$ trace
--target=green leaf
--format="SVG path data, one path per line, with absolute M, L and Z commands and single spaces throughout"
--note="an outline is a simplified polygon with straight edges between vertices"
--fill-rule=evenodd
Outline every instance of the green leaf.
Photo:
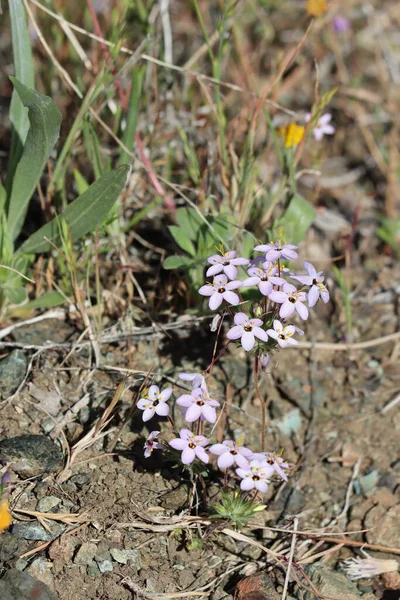
M 77 240 L 98 226 L 107 216 L 111 208 L 120 194 L 125 184 L 129 168 L 126 164 L 105 175 L 96 181 L 80 196 L 69 205 L 62 214 L 63 220 L 69 228 L 71 238 L 73 242 Z M 37 231 L 22 245 L 19 251 L 24 253 L 31 252 L 37 253 L 49 251 L 51 245 L 43 238 L 47 238 L 57 245 L 60 243 L 60 232 L 56 217 Z
M 298 244 L 305 239 L 307 232 L 314 220 L 316 215 L 316 211 L 308 201 L 300 195 L 296 193 L 290 201 L 287 209 L 280 219 L 275 224 L 274 229 L 276 237 L 281 237 L 278 230 L 283 228 L 283 238 L 286 243 Z
M 166 258 L 163 263 L 163 268 L 167 270 L 171 270 L 189 266 L 193 264 L 193 260 L 187 256 L 181 255 L 174 255 Z
M 28 295 L 26 289 L 22 286 L 17 286 L 13 287 L 6 287 L 4 290 L 7 300 L 13 304 L 20 305 L 26 300 Z
M 22 0 L 9 0 L 14 71 L 15 77 L 24 84 L 30 88 L 34 88 L 34 72 L 30 36 L 27 27 L 24 8 Z M 21 156 L 23 148 L 29 128 L 28 111 L 23 105 L 15 89 L 12 95 L 9 114 L 12 127 L 12 133 L 10 155 L 8 165 L 7 180 L 6 189 L 10 191 L 16 168 Z
M 61 120 L 61 115 L 57 107 L 50 98 L 27 87 L 15 78 L 10 77 L 22 102 L 29 109 L 30 128 L 26 140 L 21 158 L 16 169 L 12 185 L 11 195 L 8 200 L 8 226 L 11 237 L 15 240 L 21 231 L 30 199 L 41 176 L 46 162 L 58 138 Z
M 180 227 L 174 226 L 169 226 L 168 228 L 174 239 L 181 249 L 193 256 L 197 253 L 191 241 Z
M 197 212 L 197 211 L 192 208 L 183 207 L 185 208 L 179 208 L 176 212 L 176 219 L 178 224 L 182 229 L 188 238 L 192 241 L 196 240 L 199 228 L 205 224 Z
M 53 291 L 46 293 L 24 305 L 24 309 L 31 310 L 41 308 L 51 308 L 65 303 L 65 297 L 60 293 L 56 291 Z

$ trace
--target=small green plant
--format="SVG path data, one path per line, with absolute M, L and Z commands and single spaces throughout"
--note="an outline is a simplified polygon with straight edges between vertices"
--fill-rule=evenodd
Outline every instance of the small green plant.
M 228 520 L 235 528 L 240 529 L 247 526 L 249 520 L 258 512 L 265 510 L 266 506 L 255 501 L 250 498 L 244 498 L 242 493 L 238 490 L 222 492 L 222 499 L 212 507 L 216 514 L 211 514 L 211 518 L 220 518 Z
M 203 281 L 204 269 L 204 261 L 210 254 L 214 254 L 218 247 L 226 247 L 238 233 L 238 229 L 231 223 L 232 217 L 228 212 L 206 218 L 198 211 L 193 208 L 180 208 L 176 213 L 177 225 L 169 226 L 169 231 L 177 244 L 186 254 L 168 256 L 163 264 L 165 269 L 186 269 L 193 289 L 199 287 Z M 242 252 L 244 256 L 248 255 L 254 243 L 254 237 L 246 232 L 242 232 Z
M 19 304 L 26 300 L 27 294 L 24 279 L 36 253 L 46 252 L 60 243 L 60 230 L 57 218 L 44 225 L 19 246 L 19 240 L 31 199 L 39 183 L 45 166 L 58 140 L 62 117 L 57 107 L 51 99 L 33 89 L 33 68 L 31 51 L 22 3 L 18 0 L 10 0 L 14 63 L 17 77 L 11 77 L 14 88 L 10 110 L 10 120 L 12 124 L 12 141 L 6 182 L 4 187 L 0 182 L 0 307 L 4 310 L 8 303 Z M 128 166 L 124 165 L 102 176 L 99 164 L 98 179 L 70 204 L 66 206 L 62 214 L 63 222 L 68 229 L 71 241 L 75 242 L 103 222 L 117 199 L 126 181 Z M 53 304 L 62 301 L 62 295 L 51 295 Z M 44 299 L 44 305 L 48 306 L 48 299 Z

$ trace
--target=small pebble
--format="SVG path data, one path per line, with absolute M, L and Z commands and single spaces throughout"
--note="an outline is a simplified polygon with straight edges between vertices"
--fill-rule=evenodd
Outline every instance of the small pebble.
M 96 544 L 89 542 L 84 542 L 81 546 L 75 556 L 74 561 L 75 564 L 80 564 L 91 565 L 95 556 L 97 549 Z
M 44 512 L 45 513 L 50 512 L 61 503 L 61 499 L 54 496 L 48 496 L 43 498 L 37 503 L 36 511 L 40 512 Z

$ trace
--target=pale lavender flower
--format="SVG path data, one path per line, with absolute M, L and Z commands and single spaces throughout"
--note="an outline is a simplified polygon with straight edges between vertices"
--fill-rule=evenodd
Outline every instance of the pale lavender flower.
M 159 449 L 163 449 L 163 445 L 159 442 L 158 443 L 157 439 L 160 433 L 160 431 L 152 431 L 147 438 L 144 445 L 144 457 L 146 458 L 150 457 L 153 451 L 154 450 Z
M 278 259 L 283 258 L 289 260 L 293 260 L 298 258 L 298 254 L 294 251 L 297 249 L 297 246 L 290 244 L 283 244 L 279 241 L 275 242 L 272 242 L 265 245 L 259 245 L 255 247 L 255 250 L 267 253 L 266 254 L 266 261 L 271 261 L 269 262 L 275 263 Z
M 209 462 L 209 457 L 204 448 L 210 441 L 202 435 L 196 435 L 187 429 L 181 429 L 179 438 L 175 438 L 169 442 L 169 445 L 176 450 L 182 451 L 181 458 L 183 464 L 187 465 L 193 462 L 196 457 L 206 464 Z
M 265 463 L 274 469 L 274 472 L 281 477 L 284 481 L 288 481 L 288 478 L 285 472 L 285 470 L 289 469 L 289 463 L 285 462 L 283 458 L 278 456 L 274 453 L 268 452 L 262 453 L 254 453 L 252 457 L 253 460 L 257 460 L 264 464 Z
M 358 558 L 351 557 L 342 562 L 341 566 L 345 571 L 350 580 L 357 580 L 367 578 L 371 578 L 384 573 L 391 572 L 396 572 L 400 570 L 400 565 L 396 560 L 388 559 L 381 559 L 370 556 L 368 553 L 361 549 L 361 551 L 365 558 L 356 557 Z
M 265 296 L 269 296 L 269 295 L 273 289 L 273 285 L 282 286 L 286 281 L 281 277 L 276 275 L 278 271 L 278 267 L 275 267 L 273 262 L 267 261 L 263 263 L 262 268 L 258 267 L 251 267 L 247 272 L 250 277 L 244 280 L 241 287 L 258 286 L 260 292 Z
M 184 380 L 182 381 L 187 381 L 191 383 L 193 389 L 200 388 L 208 389 L 207 388 L 205 378 L 202 374 L 182 372 L 178 375 L 180 379 Z
M 249 491 L 255 488 L 262 493 L 266 493 L 268 491 L 269 477 L 273 474 L 274 470 L 271 466 L 257 460 L 252 460 L 246 469 L 240 468 L 236 469 L 237 475 L 242 479 L 240 487 L 243 491 Z
M 237 445 L 234 441 L 226 440 L 224 442 L 215 444 L 210 447 L 209 451 L 213 454 L 218 456 L 217 464 L 219 468 L 224 469 L 231 467 L 235 464 L 239 467 L 246 469 L 248 468 L 248 461 L 252 456 L 252 451 L 248 448 Z
M 287 347 L 289 345 L 297 345 L 300 343 L 292 338 L 296 330 L 297 329 L 291 325 L 285 326 L 278 320 L 274 320 L 273 325 L 274 329 L 268 329 L 267 332 L 269 336 L 277 341 L 279 345 L 283 348 Z
M 317 141 L 321 141 L 324 135 L 331 135 L 335 133 L 335 129 L 330 123 L 332 116 L 330 113 L 322 114 L 313 128 L 312 132 L 314 137 Z M 308 122 L 311 118 L 311 113 L 305 114 L 305 121 Z
M 199 289 L 199 293 L 204 296 L 209 296 L 209 308 L 212 310 L 216 310 L 221 304 L 223 300 L 232 305 L 238 305 L 240 301 L 239 297 L 233 290 L 238 288 L 242 285 L 242 281 L 229 281 L 225 274 L 215 276 L 212 284 L 206 284 Z
M 312 264 L 308 262 L 303 262 L 304 266 L 308 273 L 308 275 L 290 275 L 291 278 L 295 279 L 304 285 L 312 286 L 311 287 L 308 293 L 308 303 L 309 307 L 313 307 L 317 302 L 320 296 L 324 303 L 329 302 L 330 296 L 329 291 L 323 283 L 325 278 L 322 274 L 322 271 L 318 272 Z
M 268 342 L 268 336 L 265 330 L 262 329 L 263 321 L 256 318 L 250 319 L 243 311 L 235 314 L 234 318 L 235 326 L 230 329 L 227 333 L 228 339 L 233 340 L 241 339 L 241 345 L 246 351 L 250 351 L 254 346 L 257 338 L 265 342 Z
M 337 33 L 342 33 L 348 30 L 350 26 L 350 22 L 348 18 L 342 15 L 338 15 L 333 19 L 332 23 L 332 27 L 336 34 Z
M 152 418 L 155 413 L 160 416 L 167 416 L 169 413 L 169 407 L 167 402 L 172 394 L 172 388 L 165 388 L 161 393 L 157 385 L 151 385 L 147 393 L 147 396 L 139 399 L 137 406 L 139 409 L 144 411 L 143 416 L 143 421 L 145 422 Z
M 237 276 L 238 271 L 236 266 L 243 265 L 248 265 L 250 261 L 248 259 L 239 257 L 236 258 L 236 251 L 229 251 L 220 255 L 216 255 L 210 256 L 207 260 L 212 266 L 208 268 L 206 272 L 206 276 L 213 276 L 223 272 L 230 278 L 228 279 L 234 280 Z
M 206 389 L 202 388 L 192 390 L 191 394 L 185 394 L 179 397 L 176 402 L 178 405 L 185 408 L 185 420 L 189 423 L 191 423 L 202 417 L 207 421 L 211 423 L 215 423 L 217 417 L 215 407 L 220 406 L 220 403 L 216 400 L 210 397 Z
M 296 309 L 301 319 L 306 320 L 309 314 L 307 308 L 303 303 L 307 298 L 305 293 L 296 289 L 296 287 L 289 283 L 285 283 L 281 291 L 272 291 L 269 296 L 270 299 L 281 304 L 279 314 L 281 318 L 286 318 L 292 315 Z

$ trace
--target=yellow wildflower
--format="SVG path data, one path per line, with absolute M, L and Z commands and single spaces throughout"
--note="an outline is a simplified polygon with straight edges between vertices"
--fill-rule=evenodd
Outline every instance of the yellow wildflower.
M 307 4 L 306 7 L 309 14 L 314 17 L 320 16 L 326 12 L 328 7 L 327 4 L 327 0 L 307 0 Z
M 12 521 L 11 513 L 9 509 L 8 502 L 6 499 L 2 499 L 1 501 L 0 499 L 0 532 L 6 529 L 11 525 Z
M 295 123 L 290 123 L 289 125 L 282 127 L 278 128 L 278 134 L 284 138 L 284 144 L 286 148 L 291 148 L 298 145 L 304 136 L 305 128 Z

